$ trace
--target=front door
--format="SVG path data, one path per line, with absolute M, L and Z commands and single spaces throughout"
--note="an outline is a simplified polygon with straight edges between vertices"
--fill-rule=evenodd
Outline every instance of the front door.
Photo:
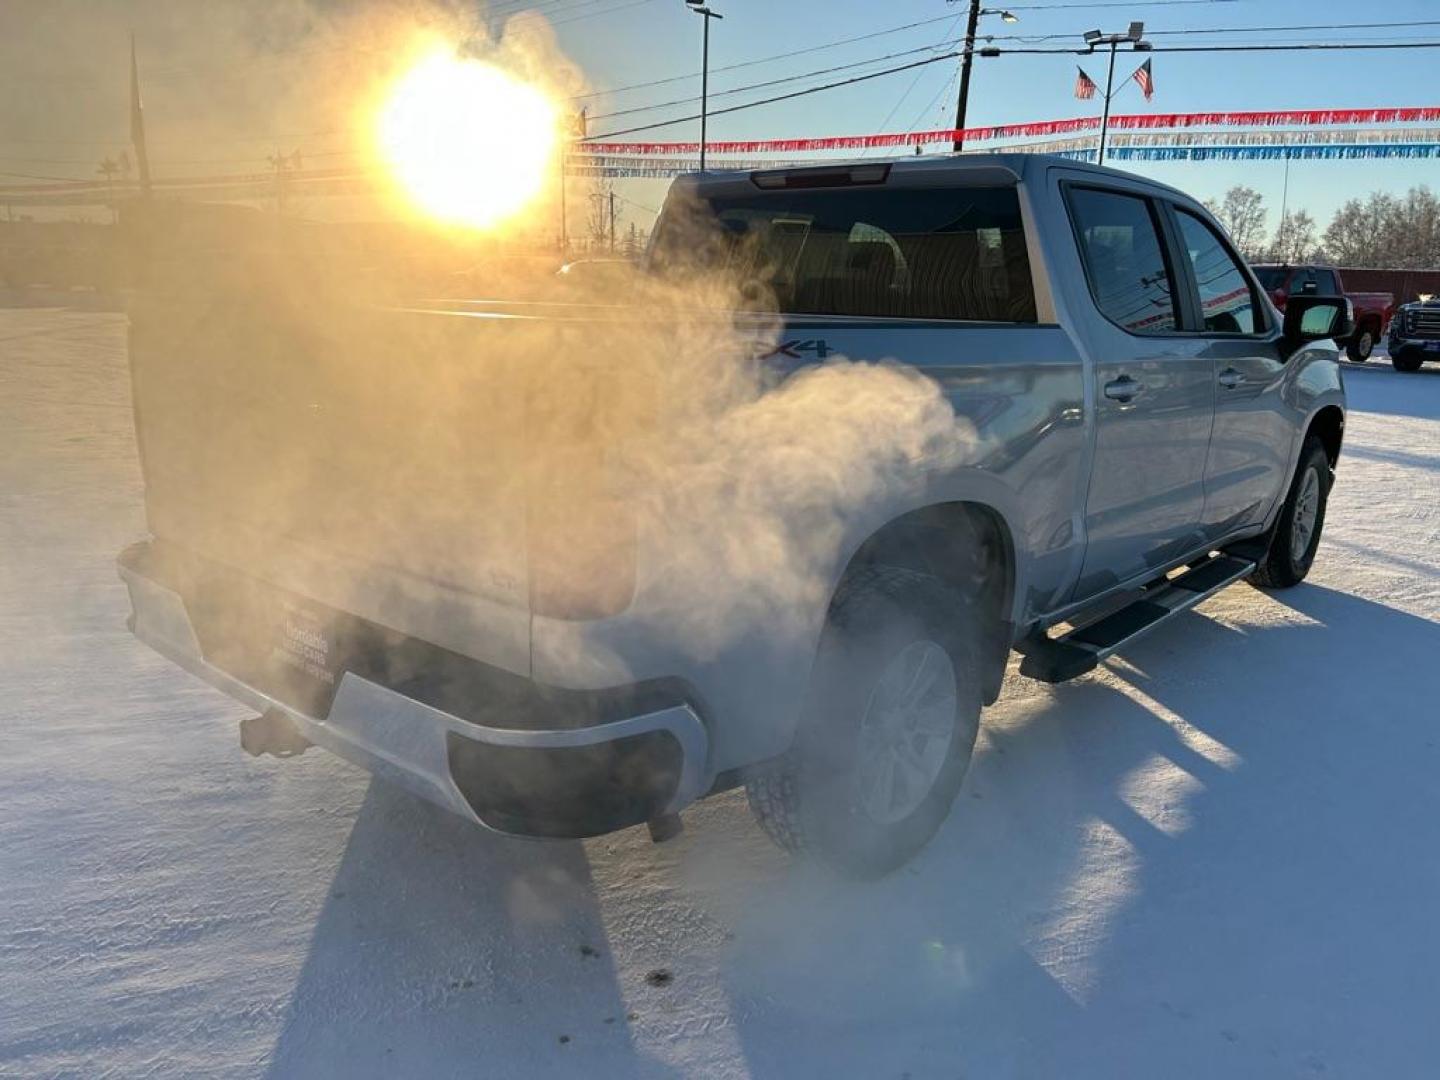
M 1248 525 L 1260 523 L 1285 487 L 1294 434 L 1292 422 L 1280 402 L 1280 384 L 1284 370 L 1277 329 L 1270 326 L 1255 289 L 1236 256 L 1220 234 L 1199 215 L 1175 205 L 1176 234 L 1184 251 L 1183 270 L 1191 278 L 1215 387 L 1216 412 L 1205 471 L 1205 503 L 1202 523 L 1208 537 L 1218 539 Z
M 1074 598 L 1085 598 L 1179 558 L 1203 542 L 1200 524 L 1205 501 L 1204 474 L 1214 410 L 1215 376 L 1204 342 L 1182 332 L 1177 277 L 1163 244 L 1160 208 L 1150 197 L 1118 190 L 1072 185 L 1067 196 L 1094 306 L 1103 318 L 1090 320 L 1089 336 L 1094 357 L 1096 440 L 1086 511 L 1087 550 Z

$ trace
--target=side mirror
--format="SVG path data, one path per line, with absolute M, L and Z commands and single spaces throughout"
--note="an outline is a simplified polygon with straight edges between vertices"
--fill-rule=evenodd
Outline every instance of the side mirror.
M 1309 342 L 1324 340 L 1341 340 L 1350 338 L 1355 333 L 1355 322 L 1351 302 L 1343 296 L 1292 295 L 1285 309 L 1282 336 L 1296 347 Z

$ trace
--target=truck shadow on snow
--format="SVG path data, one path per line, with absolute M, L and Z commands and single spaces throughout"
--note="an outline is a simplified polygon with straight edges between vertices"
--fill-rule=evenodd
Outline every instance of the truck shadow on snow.
M 1053 689 L 1019 681 L 988 715 L 980 750 L 951 818 L 917 863 L 876 884 L 853 885 L 771 855 L 734 795 L 695 808 L 684 840 L 653 849 L 635 831 L 593 844 L 536 845 L 492 836 L 373 782 L 323 911 L 271 1064 L 273 1074 L 463 1070 L 485 1075 L 667 1075 L 655 1058 L 722 1045 L 753 1075 L 926 1075 L 963 1066 L 980 1074 L 1113 1075 L 1119 1072 L 1211 1075 L 1265 1056 L 1282 1071 L 1374 1065 L 1380 1056 L 1403 1072 L 1418 1030 L 1379 987 L 1434 969 L 1438 946 L 1417 946 L 1396 970 L 1395 941 L 1431 942 L 1423 899 L 1440 887 L 1433 858 L 1418 858 L 1382 823 L 1435 817 L 1440 796 L 1426 778 L 1440 761 L 1415 676 L 1440 649 L 1440 625 L 1321 586 L 1278 595 L 1283 624 L 1247 629 L 1241 597 L 1221 597 L 1132 649 L 1105 674 Z M 647 956 L 668 966 L 670 986 L 646 984 Z M 1367 1038 L 1339 1033 L 1324 1018 L 1344 1012 Z M 1386 921 L 1371 917 L 1379 887 L 1394 901 Z

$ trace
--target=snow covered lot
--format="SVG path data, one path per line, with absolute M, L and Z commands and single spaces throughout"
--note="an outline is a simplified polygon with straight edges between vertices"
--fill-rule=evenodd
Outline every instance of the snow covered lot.
M 317 750 L 289 763 L 246 758 L 235 734 L 243 710 L 131 640 L 113 556 L 144 531 L 123 350 L 124 316 L 81 306 L 0 308 L 0 1076 L 159 1076 L 810 1077 L 1432 1077 L 1440 1067 L 1440 783 L 1440 366 L 1400 376 L 1383 359 L 1345 370 L 1353 410 L 1324 543 L 1310 583 L 1273 597 L 1240 584 L 1080 682 L 1051 688 L 1013 677 L 984 721 L 981 749 L 952 818 L 914 866 L 872 886 L 847 885 L 788 863 L 767 845 L 733 793 L 689 811 L 684 838 L 657 848 L 638 830 L 581 845 L 511 842 L 449 817 Z

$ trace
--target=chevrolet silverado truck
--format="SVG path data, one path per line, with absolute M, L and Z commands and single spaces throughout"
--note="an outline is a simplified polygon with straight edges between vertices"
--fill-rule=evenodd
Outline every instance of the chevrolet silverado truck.
M 495 831 L 529 837 L 582 838 L 645 823 L 662 840 L 696 799 L 743 785 L 760 826 L 780 845 L 860 878 L 886 873 L 919 852 L 947 816 L 972 758 L 982 708 L 997 699 L 1012 652 L 1023 676 L 1055 683 L 1075 678 L 1233 582 L 1283 589 L 1304 580 L 1316 555 L 1345 425 L 1345 396 L 1334 340 L 1352 333 L 1349 302 L 1320 293 L 1290 296 L 1283 317 L 1204 206 L 1179 191 L 1121 172 L 1040 156 L 1001 154 L 689 175 L 673 184 L 648 254 L 649 274 L 679 273 L 686 258 L 744 257 L 770 290 L 767 312 L 724 311 L 713 317 L 767 326 L 776 392 L 841 359 L 896 363 L 904 377 L 932 380 L 967 437 L 964 459 L 919 460 L 850 515 L 826 521 L 822 587 L 781 611 L 758 605 L 751 624 L 698 650 L 655 629 L 657 551 L 623 501 L 606 495 L 605 425 L 579 422 L 606 389 L 603 365 L 580 369 L 605 320 L 650 314 L 443 302 L 346 314 L 359 328 L 344 349 L 306 320 L 316 296 L 278 305 L 231 293 L 139 296 L 131 310 L 130 353 L 149 536 L 119 556 L 137 638 L 256 711 L 240 730 L 247 748 L 284 755 L 317 744 Z M 535 323 L 555 339 L 541 379 L 575 381 L 567 397 L 590 449 L 566 459 L 564 512 L 538 505 L 520 411 L 494 399 L 509 336 Z M 470 356 L 474 373 L 422 416 L 413 403 L 441 352 Z M 373 415 L 405 435 L 378 457 Z M 711 226 L 707 245 L 690 244 L 680 219 Z M 696 591 L 714 603 L 729 585 L 708 575 Z M 799 646 L 774 640 L 778 621 L 800 627 Z
M 1342 273 L 1338 268 L 1315 265 L 1258 264 L 1254 268 L 1256 276 L 1282 314 L 1293 295 L 1341 295 L 1350 300 L 1354 314 L 1355 329 L 1351 335 L 1336 342 L 1344 348 L 1350 360 L 1356 362 L 1366 362 L 1383 336 L 1395 307 L 1395 298 L 1391 293 L 1352 291 L 1346 288 Z
M 1428 296 L 1418 301 L 1402 305 L 1391 320 L 1387 347 L 1393 367 L 1400 372 L 1412 373 L 1418 371 L 1426 360 L 1440 361 L 1440 298 Z

